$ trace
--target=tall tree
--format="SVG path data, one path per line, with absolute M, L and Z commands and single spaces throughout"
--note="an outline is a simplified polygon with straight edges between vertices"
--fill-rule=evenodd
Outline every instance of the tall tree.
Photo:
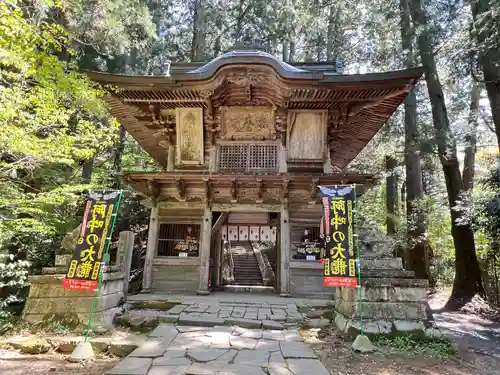
M 404 102 L 405 144 L 406 192 L 407 222 L 407 232 L 408 246 L 405 258 L 405 266 L 414 271 L 417 277 L 426 279 L 430 279 L 429 260 L 430 253 L 425 216 L 420 204 L 424 197 L 421 165 L 419 153 L 420 144 L 417 123 L 417 103 L 415 91 L 411 90 Z M 408 69 L 415 65 L 413 46 L 413 41 L 414 31 L 412 27 L 409 6 L 409 0 L 400 0 L 401 29 L 402 47 L 405 58 L 404 64 Z
M 480 68 L 483 72 L 486 89 L 490 104 L 499 150 L 500 152 L 500 42 L 496 39 L 495 43 L 490 43 L 491 34 L 498 36 L 499 31 L 491 28 L 492 19 L 496 19 L 494 26 L 498 27 L 498 13 L 500 10 L 500 2 L 487 0 L 471 0 L 471 8 L 475 26 L 475 34 L 479 50 L 478 56 Z
M 479 114 L 479 103 L 482 90 L 479 83 L 473 79 L 470 96 L 470 102 L 468 119 L 467 130 L 465 137 L 465 141 L 466 145 L 464 153 L 463 182 L 465 190 L 472 190 L 473 186 L 475 171 L 475 160 L 477 145 L 477 133 Z
M 193 0 L 193 33 L 191 51 L 191 61 L 204 61 L 206 52 L 206 35 L 207 31 L 206 28 L 207 20 L 206 5 L 205 0 Z
M 477 293 L 484 295 L 484 290 L 475 249 L 474 235 L 470 223 L 463 220 L 463 212 L 455 208 L 463 196 L 464 188 L 457 155 L 456 143 L 451 130 L 443 90 L 438 73 L 433 49 L 434 45 L 431 32 L 430 24 L 421 0 L 411 0 L 409 4 L 410 12 L 417 34 L 417 42 L 422 62 L 426 70 L 425 78 L 432 108 L 432 115 L 438 152 L 446 184 L 451 220 L 451 229 L 455 250 L 455 277 L 451 297 L 447 304 L 447 308 L 457 308 L 467 302 Z

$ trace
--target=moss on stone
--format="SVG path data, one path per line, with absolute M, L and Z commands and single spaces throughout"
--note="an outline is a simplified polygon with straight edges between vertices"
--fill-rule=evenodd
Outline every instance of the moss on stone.
M 179 302 L 165 301 L 142 301 L 140 302 L 136 302 L 133 304 L 133 308 L 136 309 L 145 309 L 164 310 L 168 310 L 174 307 L 175 306 L 180 304 Z

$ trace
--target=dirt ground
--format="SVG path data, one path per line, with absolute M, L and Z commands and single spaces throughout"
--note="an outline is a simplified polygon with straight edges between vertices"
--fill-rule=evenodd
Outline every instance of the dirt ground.
M 57 353 L 38 355 L 27 355 L 21 354 L 16 351 L 6 350 L 0 349 L 0 374 L 11 375 L 46 375 L 50 374 L 57 375 L 103 375 L 116 364 L 120 360 L 118 358 L 114 359 L 104 358 L 85 363 L 70 363 L 65 360 L 65 356 Z
M 389 351 L 382 349 L 373 354 L 365 355 L 353 352 L 347 343 L 340 340 L 336 341 L 329 338 L 327 343 L 314 345 L 314 350 L 331 373 L 337 375 L 495 375 L 500 374 L 500 361 L 493 358 L 475 353 L 461 353 L 444 359 L 433 358 Z

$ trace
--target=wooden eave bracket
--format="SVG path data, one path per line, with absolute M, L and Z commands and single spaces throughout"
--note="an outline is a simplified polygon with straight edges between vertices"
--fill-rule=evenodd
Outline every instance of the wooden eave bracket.
M 236 203 L 238 199 L 238 185 L 236 177 L 231 180 L 231 203 Z
M 178 178 L 175 180 L 175 185 L 177 189 L 178 194 L 181 201 L 185 201 L 186 199 L 186 188 L 184 179 Z
M 315 203 L 317 199 L 317 195 L 319 179 L 317 178 L 313 178 L 315 179 L 312 179 L 310 187 L 310 204 L 314 204 Z
M 156 201 L 160 195 L 160 185 L 157 180 L 153 179 L 149 180 L 147 180 L 147 187 L 148 191 L 152 197 L 154 201 Z
M 259 204 L 263 202 L 263 182 L 262 178 L 257 178 L 257 196 L 256 203 L 260 203 Z
M 211 187 L 210 178 L 206 177 L 204 179 L 203 177 L 204 191 L 204 195 L 205 195 L 204 199 L 206 207 L 208 207 L 210 206 L 211 196 Z

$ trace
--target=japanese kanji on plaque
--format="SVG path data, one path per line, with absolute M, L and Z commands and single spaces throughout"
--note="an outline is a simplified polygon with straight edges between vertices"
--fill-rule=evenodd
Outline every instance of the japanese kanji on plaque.
M 344 186 L 328 187 L 320 186 L 324 213 L 321 223 L 320 236 L 324 250 L 322 262 L 324 266 L 324 286 L 357 287 L 357 266 L 356 261 L 357 257 L 354 236 L 354 231 L 355 219 L 353 214 L 355 199 L 355 189 L 351 186 Z
M 64 289 L 72 289 L 97 290 L 102 266 L 105 261 L 105 257 L 108 247 L 108 242 L 112 234 L 112 229 L 121 193 L 120 191 L 91 191 L 89 195 L 85 210 L 80 234 L 68 270 L 64 283 Z

